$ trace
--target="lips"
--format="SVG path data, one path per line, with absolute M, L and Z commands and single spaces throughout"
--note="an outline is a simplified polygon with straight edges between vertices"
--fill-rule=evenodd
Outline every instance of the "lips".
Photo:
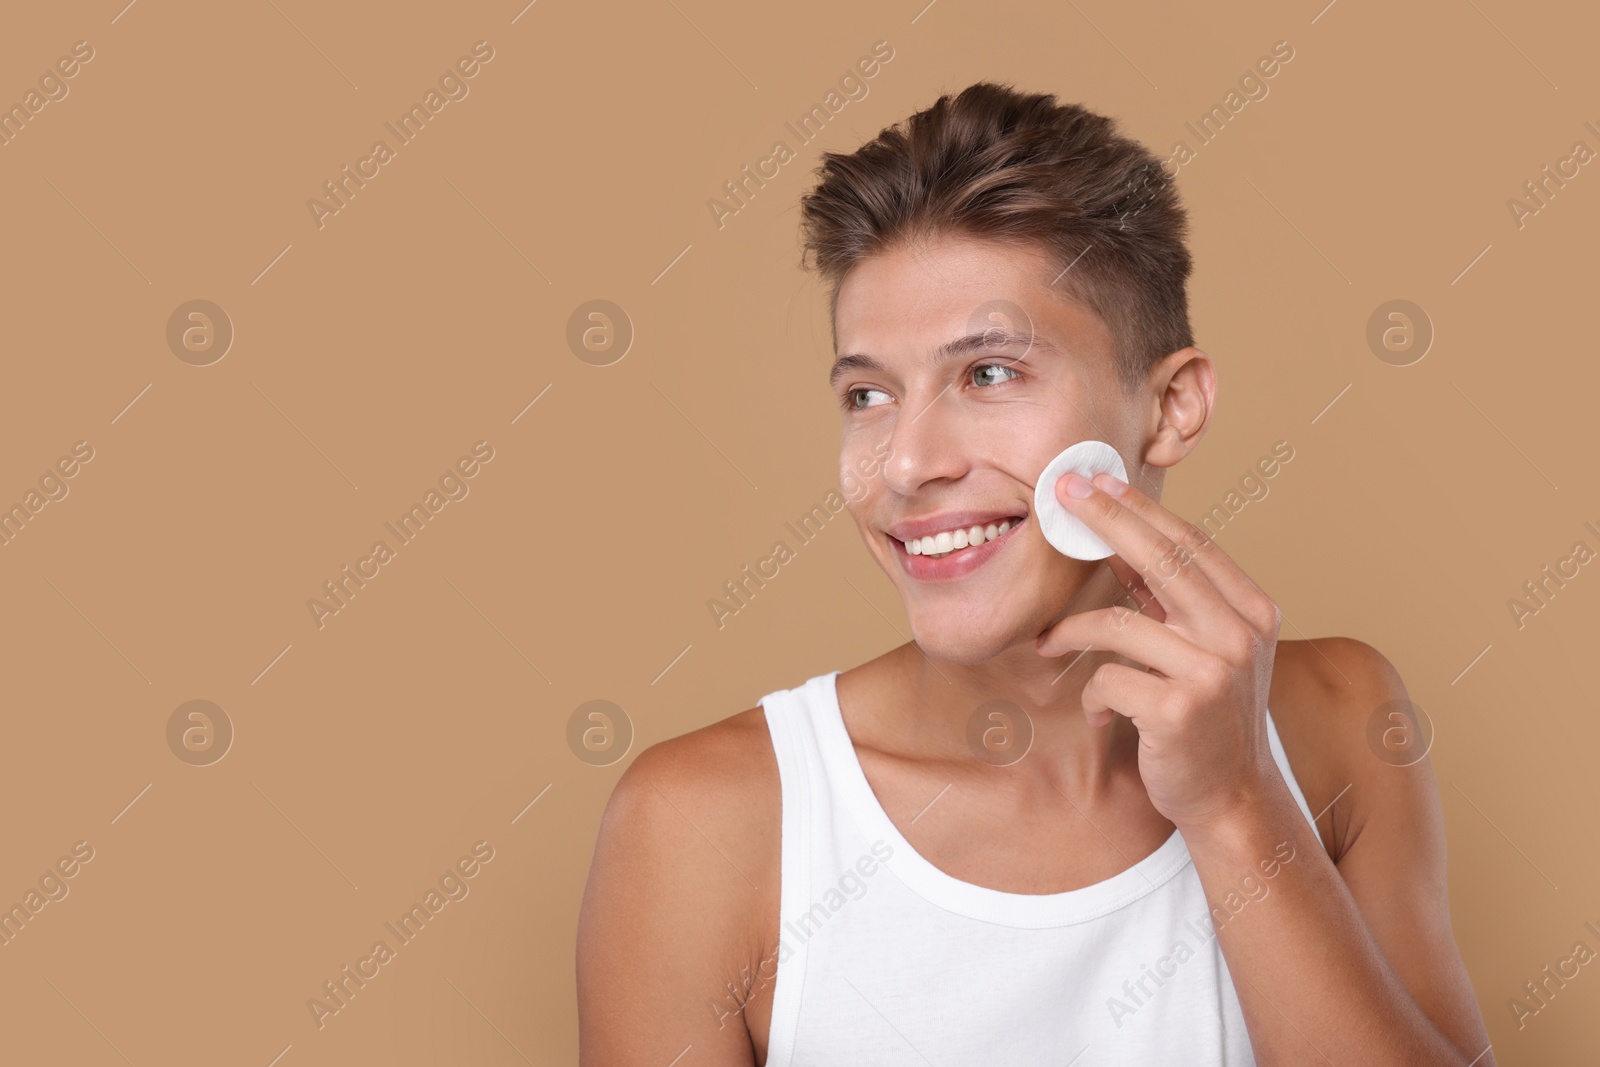
M 937 557 L 955 551 L 963 551 L 969 548 L 980 547 L 988 541 L 995 540 L 1009 531 L 1012 526 L 1021 521 L 1006 519 L 997 524 L 991 523 L 986 526 L 974 525 L 969 528 L 961 528 L 919 538 L 914 538 L 904 543 L 905 550 L 910 554 Z
M 919 581 L 936 582 L 962 579 L 977 570 L 1013 541 L 1018 529 L 1026 523 L 1028 517 L 1024 516 L 1010 524 L 1005 533 L 997 533 L 995 538 L 975 546 L 933 555 L 911 554 L 902 540 L 894 539 L 893 550 L 902 570 L 910 577 Z M 952 518 L 963 519 L 976 513 L 936 517 L 938 522 L 948 521 Z M 900 529 L 917 529 L 917 524 L 908 523 Z
M 917 519 L 903 521 L 887 528 L 886 533 L 903 543 L 912 540 L 958 529 L 967 529 L 973 526 L 985 527 L 1009 520 L 1014 526 L 1028 515 L 1026 508 L 1017 510 L 955 511 L 936 514 Z

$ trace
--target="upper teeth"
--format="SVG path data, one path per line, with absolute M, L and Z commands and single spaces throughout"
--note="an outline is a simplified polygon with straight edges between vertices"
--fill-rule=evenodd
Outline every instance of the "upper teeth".
M 974 526 L 942 532 L 904 542 L 907 552 L 912 555 L 940 556 L 961 549 L 982 544 L 998 537 L 1008 531 L 1013 524 L 1009 519 L 997 524 L 991 523 L 986 526 Z

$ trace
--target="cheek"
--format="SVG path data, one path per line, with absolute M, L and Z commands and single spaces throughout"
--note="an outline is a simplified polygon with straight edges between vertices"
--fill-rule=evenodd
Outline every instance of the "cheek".
M 838 471 L 838 490 L 840 495 L 846 503 L 847 508 L 857 502 L 865 495 L 866 487 L 863 480 L 856 473 L 851 463 L 847 460 L 842 460 Z
M 846 501 L 845 510 L 856 529 L 857 535 L 871 557 L 877 558 L 883 544 L 880 540 L 875 528 L 869 520 L 869 513 L 863 505 Z M 842 516 L 833 521 L 842 521 Z
M 882 480 L 884 461 L 883 449 L 875 448 L 872 442 L 861 440 L 847 440 L 841 449 L 838 470 L 838 492 L 848 505 L 857 503 L 870 497 L 876 492 L 878 483 Z
M 1003 452 L 997 466 L 1009 477 L 1016 481 L 1024 494 L 1026 507 L 1031 519 L 1034 512 L 1034 490 L 1044 469 L 1067 444 L 1056 446 L 1053 440 L 1048 447 L 1037 447 L 1032 443 L 1026 448 Z
M 1041 386 L 1057 404 L 1017 404 L 978 413 L 983 417 L 971 421 L 963 430 L 975 457 L 982 455 L 988 464 L 1031 487 L 1046 464 L 1065 448 L 1083 438 L 1096 435 L 1085 431 L 1084 420 L 1074 411 L 1062 403 L 1060 396 L 1046 386 Z

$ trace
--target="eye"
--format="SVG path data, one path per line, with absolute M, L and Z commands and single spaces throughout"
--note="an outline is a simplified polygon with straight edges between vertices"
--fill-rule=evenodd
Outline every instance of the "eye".
M 842 398 L 842 406 L 847 410 L 858 410 L 864 407 L 873 406 L 872 404 L 861 404 L 856 401 L 863 394 L 877 393 L 881 396 L 888 397 L 883 391 L 867 388 L 858 388 L 847 391 Z
M 972 374 L 981 375 L 988 371 L 1003 372 L 1013 378 L 1021 377 L 1020 373 L 1008 366 L 997 364 L 981 364 L 972 368 Z M 981 385 L 997 384 L 995 381 L 975 383 Z

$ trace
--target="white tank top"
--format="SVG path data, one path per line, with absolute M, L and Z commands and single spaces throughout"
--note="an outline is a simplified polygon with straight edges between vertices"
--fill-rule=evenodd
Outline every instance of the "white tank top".
M 782 780 L 780 926 L 775 975 L 761 969 L 775 984 L 766 1067 L 1015 1065 L 1065 1067 L 1182 1062 L 1187 1067 L 1241 1067 L 1255 1063 L 1240 1005 L 1216 937 L 1215 921 L 1184 841 L 1177 832 L 1133 867 L 1084 888 L 1049 894 L 1019 894 L 981 887 L 946 874 L 915 851 L 879 804 L 861 767 L 839 710 L 835 671 L 761 697 Z M 1315 822 L 1267 714 L 1270 749 L 1298 806 L 1315 830 Z M 1233 899 L 1241 916 L 1271 889 L 1271 879 L 1260 874 Z

